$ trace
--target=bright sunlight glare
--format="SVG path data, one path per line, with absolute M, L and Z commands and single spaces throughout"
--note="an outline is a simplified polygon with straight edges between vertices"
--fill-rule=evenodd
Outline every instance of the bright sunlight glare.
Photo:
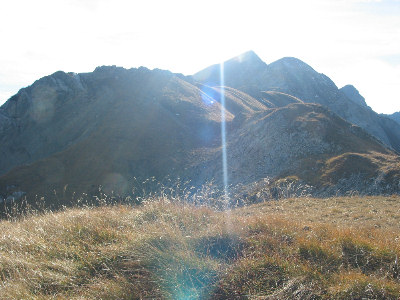
M 380 113 L 392 113 L 400 110 L 400 38 L 400 0 L 311 0 L 297 1 L 293 0 L 201 1 L 174 0 L 168 1 L 155 0 L 143 1 L 67 0 L 53 1 L 3 0 L 0 12 L 0 29 L 2 46 L 0 50 L 0 104 L 4 102 L 21 88 L 32 84 L 35 80 L 60 70 L 68 72 L 90 72 L 100 65 L 115 65 L 127 68 L 143 66 L 150 68 L 159 68 L 190 75 L 208 66 L 253 49 L 267 64 L 286 56 L 297 57 L 312 66 L 316 71 L 326 74 L 340 87 L 352 83 L 366 99 L 367 104 Z
M 224 64 L 223 61 L 220 65 L 220 78 L 221 112 L 221 140 L 222 146 L 221 144 L 222 150 L 222 166 L 223 182 L 224 190 L 225 210 L 228 211 L 229 209 L 229 202 L 228 179 L 227 162 L 226 139 L 226 128 L 225 107 L 225 103 L 224 70 Z

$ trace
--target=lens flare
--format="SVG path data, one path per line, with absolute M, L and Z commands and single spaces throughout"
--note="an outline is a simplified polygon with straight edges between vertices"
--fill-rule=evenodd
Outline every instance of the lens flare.
M 222 170 L 223 176 L 224 194 L 225 208 L 226 210 L 230 209 L 229 204 L 228 179 L 227 168 L 227 164 L 226 141 L 226 128 L 225 105 L 225 101 L 224 78 L 224 63 L 220 63 L 220 84 L 221 118 L 221 135 L 222 157 Z
M 213 105 L 215 101 L 213 96 L 215 96 L 209 91 L 214 91 L 206 86 L 201 89 L 201 95 L 203 103 L 208 106 L 212 106 Z M 215 91 L 214 92 L 215 94 Z

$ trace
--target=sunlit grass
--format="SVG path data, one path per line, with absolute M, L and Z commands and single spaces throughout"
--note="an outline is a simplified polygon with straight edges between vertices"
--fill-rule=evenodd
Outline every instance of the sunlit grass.
M 319 199 L 285 199 L 258 204 L 233 210 L 228 221 L 225 213 L 204 207 L 166 201 L 150 201 L 135 207 L 120 205 L 64 209 L 58 212 L 48 212 L 0 222 L 0 299 L 225 299 L 240 298 L 263 299 L 268 296 L 275 299 L 397 299 L 400 295 L 400 270 L 398 263 L 400 251 L 398 222 L 393 222 L 400 214 L 400 196 L 387 197 L 358 197 Z M 346 214 L 358 216 L 347 219 Z

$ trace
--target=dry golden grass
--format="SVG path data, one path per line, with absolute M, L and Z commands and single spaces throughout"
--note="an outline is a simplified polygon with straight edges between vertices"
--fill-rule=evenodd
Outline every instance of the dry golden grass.
M 316 198 L 295 198 L 266 202 L 246 207 L 236 211 L 237 215 L 273 215 L 288 220 L 300 220 L 306 224 L 330 224 L 345 228 L 379 228 L 400 233 L 400 196 L 367 196 L 361 197 L 357 196 L 349 197 L 335 197 L 322 199 Z
M 397 299 L 400 295 L 399 238 L 400 196 L 388 197 L 358 197 L 319 199 L 288 199 L 263 203 L 226 212 L 218 212 L 209 208 L 170 203 L 164 200 L 148 202 L 138 207 L 112 206 L 67 209 L 60 212 L 28 216 L 18 221 L 0 221 L 0 299 L 236 299 Z

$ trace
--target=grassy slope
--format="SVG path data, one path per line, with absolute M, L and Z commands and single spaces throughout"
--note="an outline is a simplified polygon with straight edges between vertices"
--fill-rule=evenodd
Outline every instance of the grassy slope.
M 62 212 L 33 215 L 17 221 L 1 221 L 0 226 L 0 299 L 133 299 L 150 298 L 173 299 L 226 299 L 239 298 L 262 299 L 397 299 L 400 295 L 399 269 L 397 258 L 400 253 L 399 237 L 400 197 L 386 197 L 311 199 L 289 199 L 258 204 L 225 213 L 206 208 L 166 203 L 165 199 L 151 202 L 136 208 L 124 206 L 107 206 L 94 208 L 68 209 Z

